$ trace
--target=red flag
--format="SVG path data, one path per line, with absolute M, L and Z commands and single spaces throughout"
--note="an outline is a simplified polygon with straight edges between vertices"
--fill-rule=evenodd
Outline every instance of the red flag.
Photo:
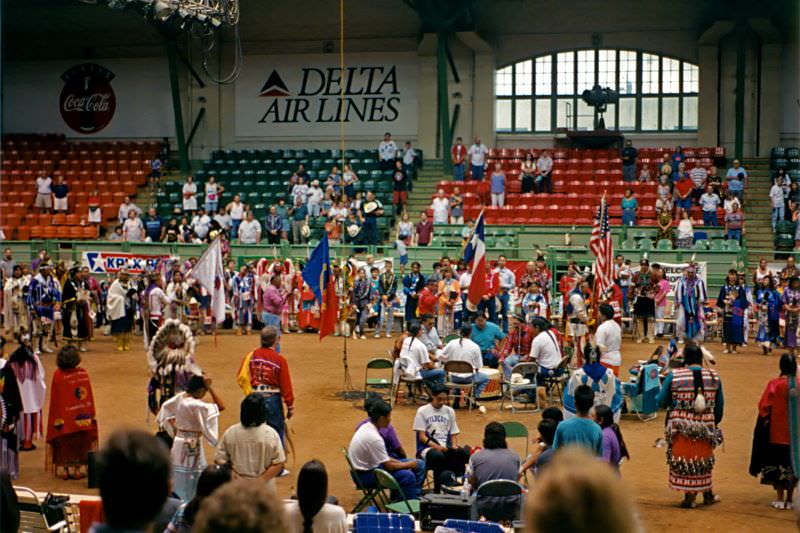
M 323 300 L 320 309 L 320 325 L 319 330 L 320 340 L 326 336 L 332 334 L 335 330 L 336 325 L 338 318 L 338 298 L 336 294 L 334 281 L 332 273 L 326 273 L 327 281 L 324 285 L 323 290 Z

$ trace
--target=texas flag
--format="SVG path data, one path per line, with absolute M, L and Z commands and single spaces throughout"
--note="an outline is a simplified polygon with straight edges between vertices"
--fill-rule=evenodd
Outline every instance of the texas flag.
M 316 299 L 320 306 L 320 325 L 319 332 L 320 340 L 326 336 L 334 332 L 338 315 L 338 298 L 335 291 L 333 275 L 330 266 L 329 244 L 327 234 L 324 234 L 320 242 L 311 254 L 307 263 L 302 273 L 302 277 L 305 282 L 314 293 Z
M 471 274 L 471 279 L 467 299 L 467 307 L 470 312 L 475 312 L 477 307 L 486 291 L 486 267 L 484 231 L 484 215 L 482 211 L 477 220 L 471 236 L 465 248 L 464 259 Z

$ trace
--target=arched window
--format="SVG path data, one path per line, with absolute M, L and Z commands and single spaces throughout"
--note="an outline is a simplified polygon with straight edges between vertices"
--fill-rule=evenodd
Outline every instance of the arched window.
M 699 69 L 697 65 L 678 59 L 636 50 L 601 49 L 583 49 L 558 52 L 527 59 L 496 70 L 496 132 L 501 133 L 546 133 L 561 128 L 584 130 L 593 130 L 595 117 L 594 109 L 583 102 L 581 93 L 597 84 L 617 90 L 620 96 L 619 104 L 609 106 L 604 116 L 607 129 L 626 131 L 652 132 L 696 131 L 698 122 Z

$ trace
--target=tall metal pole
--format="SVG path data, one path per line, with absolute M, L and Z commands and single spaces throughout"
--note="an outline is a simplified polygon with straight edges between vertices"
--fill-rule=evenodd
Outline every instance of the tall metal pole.
M 452 143 L 452 136 L 450 128 L 449 99 L 449 95 L 447 73 L 448 66 L 447 57 L 447 42 L 448 34 L 440 30 L 437 34 L 437 64 L 438 86 L 438 107 L 440 136 L 442 149 L 441 156 L 443 165 L 443 169 L 447 174 L 451 169 L 450 150 Z
M 178 62 L 177 43 L 176 38 L 172 36 L 167 36 L 166 43 L 172 99 L 175 126 L 176 140 L 178 149 L 181 172 L 189 172 L 189 162 L 188 153 L 184 131 L 178 71 Z
M 736 26 L 737 42 L 736 72 L 735 107 L 735 145 L 734 150 L 736 158 L 741 159 L 743 155 L 745 92 L 746 46 L 746 35 L 747 23 L 740 19 Z

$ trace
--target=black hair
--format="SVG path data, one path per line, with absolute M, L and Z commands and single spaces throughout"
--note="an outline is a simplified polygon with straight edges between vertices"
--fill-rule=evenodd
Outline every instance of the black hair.
M 443 393 L 447 393 L 448 390 L 444 385 L 440 383 L 436 383 L 431 386 L 431 393 L 432 397 L 438 396 L 438 395 Z
M 542 439 L 546 444 L 551 446 L 553 444 L 554 438 L 559 421 L 547 418 L 542 418 L 538 424 L 537 429 Z
M 376 423 L 378 419 L 382 417 L 387 416 L 391 413 L 392 409 L 391 405 L 382 399 L 378 398 L 367 406 L 367 412 L 371 422 Z
M 468 324 L 464 324 L 460 329 L 459 333 L 462 338 L 469 338 L 471 335 L 472 330 L 472 326 Z
M 578 413 L 585 414 L 589 412 L 593 405 L 594 401 L 594 393 L 590 386 L 584 385 L 580 385 L 575 389 L 574 396 L 574 401 L 576 410 Z
M 186 392 L 192 395 L 199 392 L 199 391 L 207 389 L 204 378 L 198 375 L 192 375 L 188 382 L 186 388 Z
M 187 524 L 193 524 L 196 515 L 204 499 L 209 496 L 218 488 L 232 480 L 232 470 L 226 465 L 218 465 L 214 464 L 206 467 L 201 473 L 198 479 L 195 495 L 187 504 L 184 510 L 183 518 Z
M 542 412 L 542 419 L 547 419 L 555 421 L 556 423 L 560 423 L 564 418 L 562 410 L 556 407 L 546 407 Z
M 483 447 L 486 449 L 502 449 L 507 448 L 506 433 L 504 426 L 498 422 L 491 422 L 485 426 L 483 442 Z
M 684 364 L 687 366 L 694 364 L 698 365 L 703 363 L 703 356 L 701 348 L 697 344 L 691 343 L 687 343 L 684 348 L 683 351 Z
M 420 322 L 424 322 L 423 323 L 434 318 L 432 314 L 429 314 L 428 313 L 421 315 L 419 318 Z
M 113 528 L 125 530 L 135 530 L 142 529 L 158 515 L 169 493 L 171 464 L 169 451 L 164 443 L 155 437 L 141 430 L 117 431 L 111 436 L 102 450 L 98 453 L 96 461 L 98 477 L 98 484 L 107 524 Z
M 600 314 L 601 314 L 608 319 L 613 319 L 614 315 L 614 311 L 613 307 L 608 304 L 604 303 L 599 306 L 599 310 Z
M 550 325 L 546 319 L 542 317 L 536 317 L 531 321 L 531 326 L 536 328 L 542 331 L 547 331 L 550 329 Z
M 630 455 L 619 427 L 614 421 L 614 416 L 613 412 L 609 406 L 604 404 L 595 406 L 595 416 L 599 419 L 599 423 L 602 428 L 610 427 L 615 434 L 619 443 L 621 456 L 630 459 Z
M 414 321 L 409 324 L 408 329 L 407 328 L 408 333 L 412 338 L 417 336 L 419 334 L 420 328 L 420 323 L 416 321 Z
M 780 357 L 779 365 L 781 376 L 795 376 L 797 369 L 797 363 L 795 357 L 789 353 L 785 353 Z
M 242 400 L 240 407 L 240 421 L 241 425 L 248 428 L 260 426 L 267 421 L 267 409 L 262 397 L 255 393 L 251 393 Z
M 324 464 L 317 460 L 311 460 L 303 465 L 299 473 L 297 480 L 297 491 L 298 503 L 303 519 L 303 533 L 313 533 L 313 522 L 314 518 L 324 506 L 327 500 L 328 476 Z

